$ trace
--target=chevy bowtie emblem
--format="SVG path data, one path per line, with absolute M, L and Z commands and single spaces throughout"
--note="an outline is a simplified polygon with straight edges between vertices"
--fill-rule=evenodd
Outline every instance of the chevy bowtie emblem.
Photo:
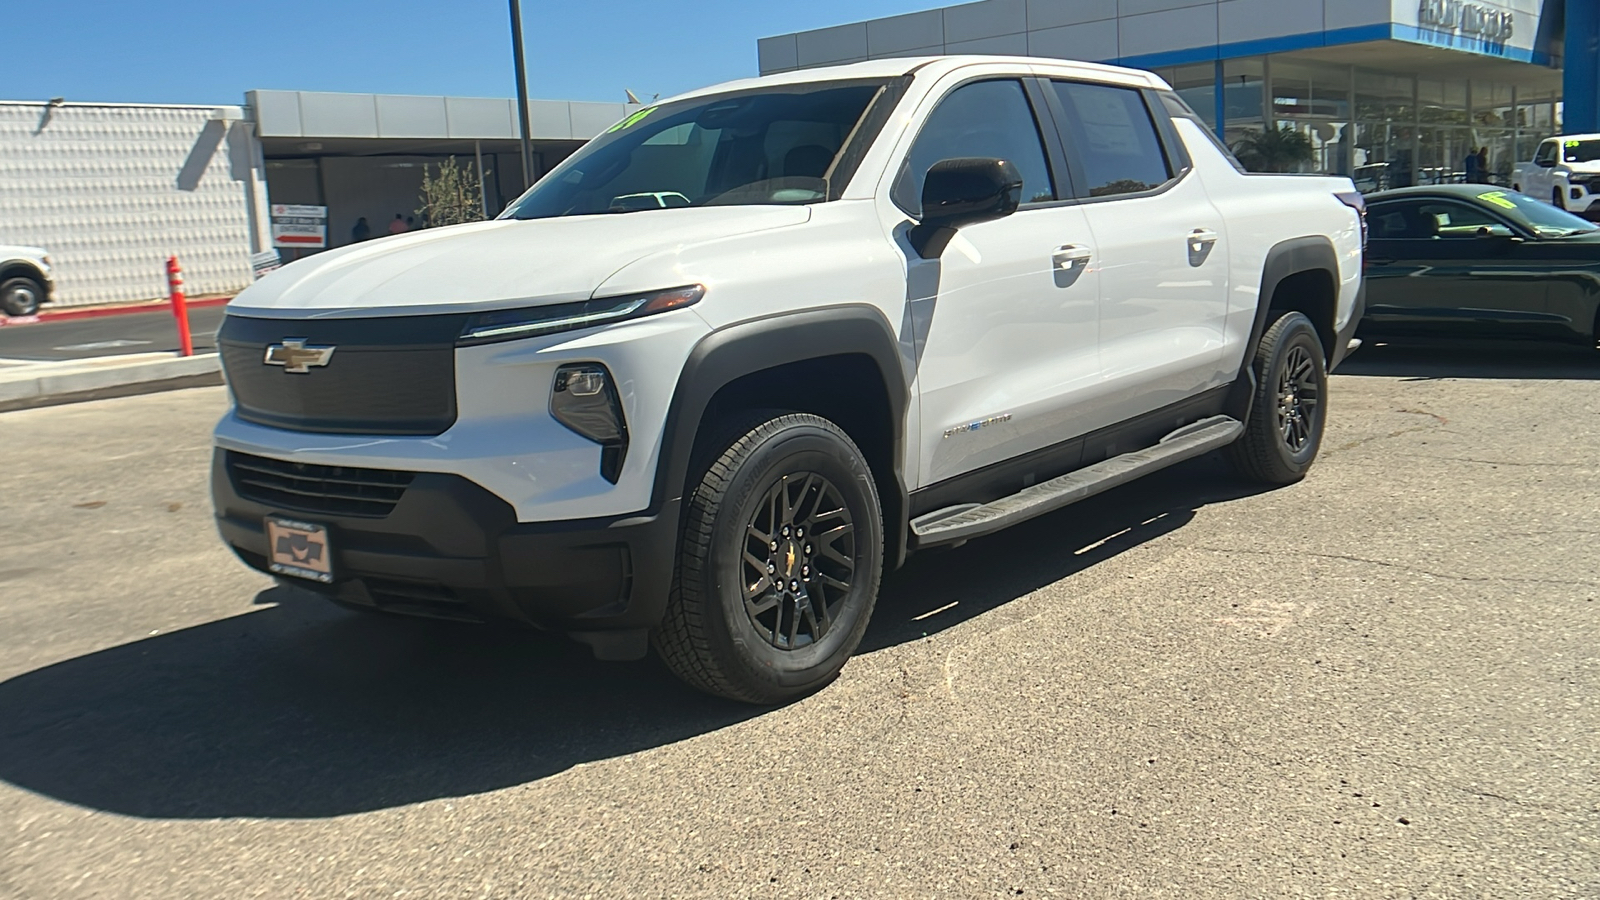
M 327 365 L 336 348 L 332 346 L 305 346 L 305 338 L 289 338 L 278 344 L 268 345 L 263 363 L 269 365 L 284 366 L 287 373 L 300 374 L 308 373 L 310 367 L 322 367 Z

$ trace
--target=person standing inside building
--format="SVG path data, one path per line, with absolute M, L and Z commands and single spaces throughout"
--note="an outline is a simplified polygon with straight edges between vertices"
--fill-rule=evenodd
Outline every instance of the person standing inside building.
M 1464 183 L 1479 183 L 1481 179 L 1479 167 L 1480 159 L 1477 148 L 1470 148 L 1464 160 Z
M 396 213 L 394 219 L 389 223 L 388 230 L 390 235 L 406 233 L 409 229 L 402 213 Z
M 359 217 L 352 229 L 351 237 L 353 243 L 358 243 L 370 239 L 371 235 L 371 228 L 365 217 Z

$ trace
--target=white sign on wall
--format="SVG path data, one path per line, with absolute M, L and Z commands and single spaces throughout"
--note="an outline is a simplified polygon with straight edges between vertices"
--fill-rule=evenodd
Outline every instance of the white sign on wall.
M 273 204 L 270 208 L 272 242 L 274 247 L 323 248 L 327 246 L 326 236 L 327 228 L 327 206 Z

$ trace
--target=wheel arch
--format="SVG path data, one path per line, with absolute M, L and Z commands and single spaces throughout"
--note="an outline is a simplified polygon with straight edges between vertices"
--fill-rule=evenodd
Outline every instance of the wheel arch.
M 847 304 L 744 321 L 710 333 L 694 347 L 682 370 L 667 417 L 652 506 L 680 508 L 695 463 L 707 452 L 706 444 L 720 435 L 709 425 L 724 415 L 750 409 L 777 409 L 821 415 L 841 426 L 863 451 L 878 483 L 884 521 L 886 569 L 898 566 L 905 559 L 909 500 L 903 470 L 906 413 L 909 401 L 896 335 L 880 310 L 867 304 Z M 787 390 L 790 381 L 807 381 Z
M 44 289 L 48 292 L 50 281 L 40 267 L 31 260 L 23 258 L 0 259 L 0 282 L 15 277 L 26 277 L 37 282 Z
M 1340 288 L 1338 257 L 1332 241 L 1326 236 L 1314 235 L 1290 239 L 1274 245 L 1268 252 L 1263 265 L 1257 309 L 1241 364 L 1241 369 L 1227 400 L 1227 413 L 1238 419 L 1248 415 L 1255 379 L 1253 363 L 1263 335 L 1279 313 L 1300 311 L 1311 320 L 1323 345 L 1326 364 L 1330 370 L 1339 358 L 1338 332 L 1335 326 Z

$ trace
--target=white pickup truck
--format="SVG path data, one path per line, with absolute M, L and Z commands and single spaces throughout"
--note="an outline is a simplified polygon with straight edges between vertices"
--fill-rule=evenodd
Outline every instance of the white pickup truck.
M 321 254 L 268 275 L 233 300 L 218 336 L 233 404 L 215 430 L 214 499 L 220 534 L 245 563 L 356 609 L 474 620 L 520 620 L 583 640 L 600 658 L 638 659 L 652 646 L 679 677 L 706 691 L 755 703 L 779 702 L 819 688 L 837 674 L 863 638 L 883 574 L 917 551 L 959 545 L 1206 452 L 1223 449 L 1245 477 L 1276 486 L 1302 479 L 1317 456 L 1327 412 L 1327 369 L 1344 355 L 1361 313 L 1363 202 L 1347 178 L 1246 175 L 1167 84 L 1148 72 L 1040 59 L 964 56 L 886 60 L 770 76 L 697 91 L 638 111 L 577 151 L 493 221 L 399 235 Z
M 1551 202 L 1557 207 L 1587 217 L 1600 214 L 1600 134 L 1555 136 L 1542 142 L 1531 162 L 1518 164 L 1513 175 L 1514 190 Z

